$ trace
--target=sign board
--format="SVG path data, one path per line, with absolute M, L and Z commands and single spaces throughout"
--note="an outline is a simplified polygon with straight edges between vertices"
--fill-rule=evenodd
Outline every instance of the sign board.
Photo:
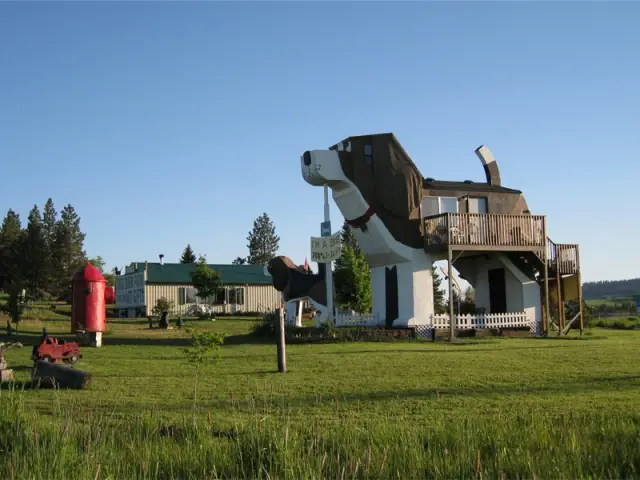
M 333 235 L 324 237 L 311 237 L 311 261 L 319 263 L 327 263 L 335 261 L 340 257 L 342 249 L 341 244 L 341 233 L 339 232 Z
M 331 236 L 331 223 L 330 221 L 326 221 L 321 223 L 321 236 L 323 237 L 327 237 Z
M 139 271 L 139 272 L 127 274 L 116 277 L 116 308 L 121 309 L 126 308 L 143 307 L 146 305 L 145 300 L 145 271 Z

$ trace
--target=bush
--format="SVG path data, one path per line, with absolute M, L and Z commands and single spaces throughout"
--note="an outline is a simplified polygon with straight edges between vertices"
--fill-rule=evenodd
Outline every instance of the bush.
M 157 315 L 161 314 L 165 312 L 170 312 L 173 308 L 174 302 L 168 300 L 164 297 L 162 297 L 157 300 L 156 304 L 153 308 L 152 311 L 153 314 Z
M 276 335 L 278 331 L 279 316 L 278 316 L 277 312 L 269 312 L 262 315 L 263 316 L 262 322 L 257 323 L 253 326 L 252 331 L 253 335 L 265 337 L 266 336 L 270 337 Z

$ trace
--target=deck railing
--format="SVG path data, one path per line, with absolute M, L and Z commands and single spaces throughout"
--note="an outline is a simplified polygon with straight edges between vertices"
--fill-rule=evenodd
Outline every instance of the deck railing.
M 424 218 L 424 225 L 425 247 L 458 246 L 493 247 L 523 247 L 529 249 L 537 247 L 544 248 L 546 235 L 544 216 L 536 215 L 477 214 L 472 213 L 447 213 Z
M 556 269 L 561 274 L 572 274 L 577 272 L 579 267 L 578 262 L 578 244 L 557 244 L 549 239 L 547 248 L 548 256 L 548 265 L 550 269 Z

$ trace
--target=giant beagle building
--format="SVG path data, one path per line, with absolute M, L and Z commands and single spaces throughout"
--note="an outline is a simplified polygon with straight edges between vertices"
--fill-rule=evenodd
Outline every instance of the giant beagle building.
M 378 324 L 390 327 L 412 327 L 417 329 L 450 328 L 452 333 L 460 328 L 507 327 L 530 327 L 535 334 L 548 333 L 552 324 L 560 334 L 566 333 L 572 325 L 582 325 L 582 313 L 570 319 L 565 318 L 565 301 L 581 298 L 578 244 L 555 244 L 547 236 L 545 216 L 531 214 L 521 191 L 502 186 L 498 164 L 485 145 L 475 150 L 485 172 L 486 182 L 446 181 L 424 178 L 407 153 L 392 133 L 349 137 L 328 149 L 307 151 L 300 157 L 303 180 L 314 186 L 329 186 L 333 199 L 351 228 L 371 268 L 374 316 Z M 448 260 L 475 289 L 477 314 L 455 317 L 452 300 L 448 315 L 434 315 L 432 268 L 433 261 Z

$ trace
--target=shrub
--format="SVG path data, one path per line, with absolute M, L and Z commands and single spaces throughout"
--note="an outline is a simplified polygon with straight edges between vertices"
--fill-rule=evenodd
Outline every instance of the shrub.
M 165 312 L 170 312 L 173 308 L 174 302 L 170 301 L 164 297 L 162 297 L 157 300 L 156 305 L 152 308 L 152 313 L 157 315 L 161 314 Z

